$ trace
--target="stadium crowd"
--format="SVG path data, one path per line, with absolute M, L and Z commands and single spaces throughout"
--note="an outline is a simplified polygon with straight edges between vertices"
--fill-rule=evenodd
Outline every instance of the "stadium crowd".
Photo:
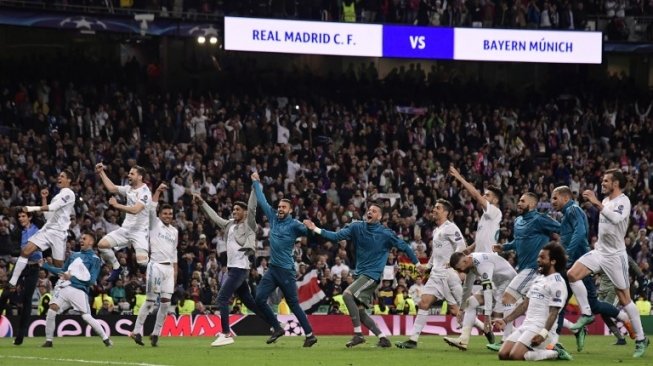
M 477 0 L 457 1 L 437 0 L 334 0 L 312 1 L 282 0 L 173 0 L 161 1 L 127 0 L 100 1 L 95 0 L 57 0 L 38 2 L 7 1 L 0 6 L 52 8 L 58 10 L 120 13 L 149 12 L 157 13 L 163 17 L 186 18 L 195 20 L 216 19 L 222 16 L 235 16 L 372 23 L 399 23 L 420 25 L 497 28 L 529 28 L 586 30 L 590 19 L 602 17 L 612 20 L 615 26 L 623 26 L 625 17 L 640 17 L 652 14 L 651 2 L 639 0 L 574 1 L 536 0 L 522 1 L 502 0 L 496 1 Z
M 368 200 L 384 202 L 383 223 L 411 245 L 422 263 L 428 261 L 433 227 L 429 214 L 437 198 L 449 199 L 456 209 L 452 219 L 471 245 L 480 215 L 469 195 L 446 171 L 452 165 L 479 188 L 493 184 L 503 189 L 501 234 L 498 242 L 510 241 L 519 195 L 530 190 L 541 197 L 537 210 L 558 218 L 548 199 L 555 185 L 568 185 L 588 215 L 592 244 L 596 239 L 599 212 L 577 195 L 585 189 L 598 190 L 602 172 L 609 168 L 621 168 L 629 180 L 625 191 L 632 201 L 631 226 L 626 240 L 628 252 L 646 276 L 651 279 L 653 228 L 653 155 L 650 143 L 653 137 L 653 98 L 638 93 L 630 80 L 615 75 L 571 89 L 551 86 L 552 92 L 518 94 L 501 87 L 494 88 L 437 66 L 427 72 L 418 65 L 395 70 L 380 81 L 373 65 L 324 78 L 305 71 L 264 77 L 258 88 L 247 90 L 256 81 L 245 65 L 234 62 L 218 90 L 202 92 L 161 90 L 148 84 L 145 77 L 135 82 L 130 73 L 141 75 L 139 68 L 112 71 L 118 83 L 102 80 L 108 76 L 99 72 L 97 82 L 81 79 L 84 69 L 42 79 L 35 63 L 33 77 L 16 74 L 0 82 L 0 282 L 5 282 L 21 236 L 14 207 L 39 204 L 42 187 L 55 194 L 56 175 L 68 166 L 77 175 L 72 187 L 78 197 L 68 239 L 68 251 L 78 250 L 80 234 L 89 229 L 99 238 L 119 227 L 121 215 L 107 203 L 110 196 L 95 172 L 95 164 L 103 162 L 113 183 L 125 185 L 128 168 L 139 165 L 148 169 L 144 179 L 152 191 L 163 181 L 172 188 L 160 198 L 174 207 L 174 222 L 179 231 L 179 270 L 177 295 L 180 313 L 201 313 L 217 301 L 217 293 L 226 275 L 224 233 L 211 224 L 191 197 L 198 192 L 222 217 L 229 217 L 234 201 L 247 201 L 251 188 L 250 173 L 258 171 L 265 194 L 273 207 L 284 197 L 293 201 L 295 219 L 311 218 L 319 227 L 333 231 L 363 217 Z M 355 254 L 349 242 L 328 242 L 312 234 L 297 241 L 294 251 L 298 278 L 315 268 L 328 305 L 351 281 Z M 93 294 L 96 312 L 133 312 L 143 294 L 144 278 L 129 250 L 117 253 L 123 271 L 117 283 L 106 281 L 112 267 L 105 265 Z M 423 281 L 401 252 L 391 254 L 378 294 L 379 304 L 399 313 L 397 295 L 418 299 Z M 267 269 L 269 223 L 259 210 L 256 260 L 247 279 L 254 288 Z M 53 287 L 42 272 L 36 299 Z M 637 292 L 650 299 L 652 293 L 641 283 Z M 506 256 L 514 263 L 514 253 Z

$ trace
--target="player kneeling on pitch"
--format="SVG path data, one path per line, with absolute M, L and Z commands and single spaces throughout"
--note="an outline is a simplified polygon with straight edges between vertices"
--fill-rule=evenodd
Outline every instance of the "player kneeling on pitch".
M 565 304 L 568 293 L 565 282 L 560 273 L 566 270 L 566 254 L 562 246 L 556 243 L 549 243 L 540 250 L 537 260 L 539 274 L 528 292 L 526 299 L 516 307 L 514 311 L 504 318 L 492 321 L 501 329 L 508 323 L 525 313 L 525 319 L 521 326 L 514 331 L 503 344 L 499 352 L 499 360 L 526 360 L 533 361 L 551 359 L 571 360 L 572 356 L 560 347 L 556 346 L 551 349 L 547 349 L 547 345 L 557 343 L 556 325 L 559 312 Z
M 59 275 L 59 280 L 55 286 L 53 298 L 46 316 L 46 340 L 42 347 L 52 347 L 56 321 L 56 315 L 72 308 L 80 313 L 84 321 L 91 326 L 96 333 L 100 336 L 107 347 L 111 347 L 113 343 L 98 321 L 91 316 L 88 293 L 90 286 L 95 284 L 102 265 L 100 258 L 94 254 L 93 248 L 96 240 L 94 235 L 90 232 L 86 232 L 81 236 L 80 247 L 80 252 L 73 252 L 66 260 L 62 268 L 55 267 L 47 263 L 43 263 L 43 268 L 52 273 Z

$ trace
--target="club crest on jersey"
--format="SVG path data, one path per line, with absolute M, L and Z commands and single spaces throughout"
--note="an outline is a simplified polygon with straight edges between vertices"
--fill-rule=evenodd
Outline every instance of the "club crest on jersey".
M 148 195 L 144 195 L 142 199 L 142 200 L 145 204 L 148 200 Z
M 457 241 L 462 239 L 461 234 L 459 231 L 456 231 L 454 235 L 455 236 L 455 240 Z

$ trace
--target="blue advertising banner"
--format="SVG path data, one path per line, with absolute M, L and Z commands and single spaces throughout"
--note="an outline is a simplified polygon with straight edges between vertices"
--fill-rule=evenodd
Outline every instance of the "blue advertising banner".
M 448 28 L 425 27 L 405 26 L 389 26 L 387 25 L 383 27 L 383 57 L 419 58 L 426 59 L 441 59 L 448 60 L 453 59 L 454 53 L 454 28 Z

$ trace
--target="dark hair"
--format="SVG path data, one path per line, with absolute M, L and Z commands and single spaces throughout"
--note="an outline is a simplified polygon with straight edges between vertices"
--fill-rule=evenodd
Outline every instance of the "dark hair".
M 568 186 L 564 185 L 563 186 L 559 186 L 554 189 L 553 192 L 554 193 L 558 193 L 564 196 L 568 197 L 572 197 L 572 192 L 570 188 Z
M 86 235 L 90 236 L 93 240 L 94 244 L 97 240 L 95 233 L 89 230 L 84 230 L 82 233 L 82 235 Z
M 61 172 L 64 173 L 69 180 L 71 180 L 71 182 L 75 180 L 75 176 L 73 172 L 69 169 L 65 169 Z
M 378 207 L 382 212 L 383 210 L 383 205 L 381 201 L 369 201 L 367 206 L 369 207 L 374 206 Z
M 245 202 L 241 201 L 235 201 L 234 204 L 234 206 L 238 206 L 242 208 L 243 210 L 247 210 L 247 204 Z M 282 201 L 284 200 L 286 199 L 282 199 Z M 291 206 L 292 208 L 292 203 Z M 287 199 L 286 201 L 288 201 Z
M 162 211 L 168 209 L 169 209 L 173 210 L 173 206 L 167 203 L 165 203 L 159 206 L 159 210 Z
M 448 200 L 444 199 L 437 199 L 435 203 L 438 204 L 438 203 L 442 205 L 447 212 L 450 213 L 453 211 L 453 206 Z
M 539 201 L 539 197 L 536 193 L 532 192 L 529 191 L 529 192 L 524 193 L 524 195 L 529 197 L 535 200 L 536 202 Z
M 566 264 L 567 262 L 565 249 L 561 245 L 554 241 L 551 241 L 541 249 L 549 251 L 549 260 L 556 260 L 555 267 L 556 272 L 563 274 L 566 270 Z
M 503 194 L 502 190 L 498 187 L 494 185 L 489 185 L 487 188 L 487 190 L 491 192 L 496 196 L 498 200 L 498 204 L 500 204 L 502 200 Z
M 31 220 L 33 217 L 33 213 L 31 212 L 18 211 L 16 214 L 16 218 L 22 214 L 24 214 Z
M 455 252 L 451 255 L 449 265 L 450 267 L 455 269 L 460 260 L 466 255 L 461 252 Z
M 626 178 L 622 171 L 619 169 L 610 169 L 605 172 L 605 174 L 611 174 L 612 178 L 612 181 L 618 181 L 620 189 L 624 189 L 626 185 Z
M 146 169 L 144 167 L 137 165 L 135 165 L 131 168 L 134 169 L 135 169 L 139 175 L 144 176 L 146 173 Z
M 293 209 L 294 207 L 294 206 L 291 200 L 286 198 L 282 198 L 279 202 L 284 202 L 288 204 L 289 204 L 290 208 Z

